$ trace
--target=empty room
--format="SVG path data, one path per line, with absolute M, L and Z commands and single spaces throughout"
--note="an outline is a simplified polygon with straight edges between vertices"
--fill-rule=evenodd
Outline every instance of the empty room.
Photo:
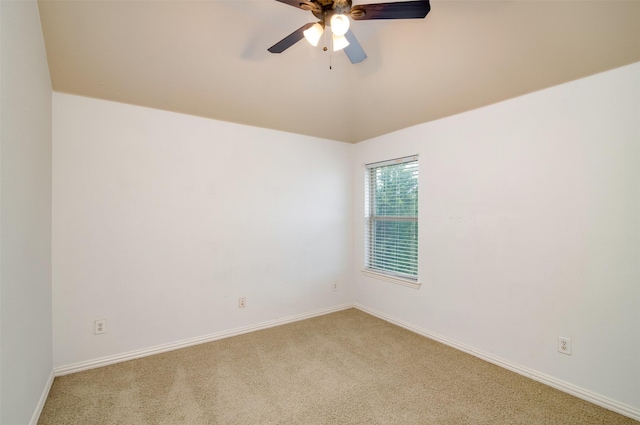
M 640 420 L 640 1 L 329 0 L 0 0 L 0 425 L 105 424 L 390 424 L 638 424 Z

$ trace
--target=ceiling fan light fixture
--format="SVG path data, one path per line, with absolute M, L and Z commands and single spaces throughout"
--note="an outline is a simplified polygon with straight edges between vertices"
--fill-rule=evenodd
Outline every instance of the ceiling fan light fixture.
M 322 35 L 324 31 L 323 26 L 319 23 L 315 23 L 315 24 L 303 32 L 305 38 L 312 46 L 317 46 Z
M 334 33 L 332 37 L 333 41 L 333 51 L 338 51 L 343 49 L 349 45 L 349 42 L 343 34 L 339 36 L 335 34 Z
M 334 14 L 331 18 L 330 22 L 331 28 L 333 34 L 339 36 L 344 36 L 349 29 L 350 23 L 348 16 L 343 14 Z

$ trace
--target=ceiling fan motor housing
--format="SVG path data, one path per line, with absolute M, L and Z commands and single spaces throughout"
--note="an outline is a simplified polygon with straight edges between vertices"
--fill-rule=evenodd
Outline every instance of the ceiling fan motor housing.
M 315 17 L 322 21 L 322 22 L 329 21 L 334 14 L 349 14 L 352 4 L 352 0 L 312 0 L 311 3 L 315 4 L 311 10 Z

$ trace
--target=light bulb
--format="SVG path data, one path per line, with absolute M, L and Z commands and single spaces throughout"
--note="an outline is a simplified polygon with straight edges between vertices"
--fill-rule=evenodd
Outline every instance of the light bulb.
M 315 23 L 315 24 L 303 32 L 304 36 L 309 43 L 314 46 L 317 46 L 320 39 L 324 31 L 323 26 L 319 23 Z
M 335 34 L 333 34 L 333 51 L 338 51 L 343 49 L 349 45 L 349 43 L 345 36 L 338 36 Z
M 339 36 L 344 36 L 349 29 L 350 23 L 349 19 L 346 15 L 340 14 L 334 14 L 331 18 L 330 22 L 331 28 L 333 34 Z

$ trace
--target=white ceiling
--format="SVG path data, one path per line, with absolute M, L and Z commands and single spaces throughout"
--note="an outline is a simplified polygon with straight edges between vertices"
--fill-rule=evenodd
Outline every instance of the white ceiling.
M 364 21 L 352 22 L 352 29 L 368 55 L 368 60 L 353 66 L 342 52 L 331 54 L 302 41 L 281 54 L 270 54 L 266 49 L 307 22 L 315 21 L 311 13 L 273 0 L 145 1 L 111 0 L 39 0 L 39 6 L 53 89 L 59 91 L 353 143 L 412 125 L 451 115 L 631 63 L 640 61 L 640 1 L 433 1 L 431 13 L 423 20 Z M 354 4 L 381 2 L 354 0 Z

